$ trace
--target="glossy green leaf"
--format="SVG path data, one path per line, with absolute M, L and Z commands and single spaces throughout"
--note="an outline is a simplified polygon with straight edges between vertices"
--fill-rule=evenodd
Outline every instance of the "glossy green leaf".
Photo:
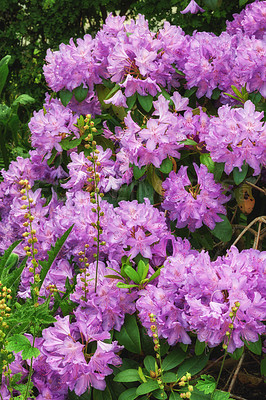
M 226 400 L 230 399 L 230 393 L 218 390 L 216 390 L 213 395 L 212 400 Z
M 136 394 L 136 390 L 137 388 L 133 387 L 135 388 L 130 388 L 126 390 L 122 393 L 120 395 L 118 399 L 119 400 L 133 400 L 137 398 L 139 396 Z
M 137 97 L 139 102 L 141 106 L 146 112 L 150 112 L 151 108 L 152 110 L 153 102 L 153 96 L 152 96 L 149 94 L 145 96 L 141 96 L 138 92 Z
M 137 93 L 136 91 L 133 95 L 127 98 L 126 102 L 129 110 L 131 110 L 135 104 L 137 97 Z
M 262 343 L 260 335 L 259 338 L 256 342 L 249 342 L 245 341 L 245 344 L 248 349 L 249 350 L 255 354 L 260 355 L 261 355 L 262 351 Z
M 178 349 L 172 351 L 163 359 L 162 366 L 163 371 L 168 371 L 174 368 L 183 362 L 187 354 L 182 351 L 184 350 Z
M 180 400 L 180 396 L 178 392 L 172 392 L 170 395 L 169 400 Z
M 200 160 L 201 164 L 203 164 L 207 166 L 209 172 L 213 173 L 215 168 L 215 164 L 211 158 L 210 154 L 208 153 L 204 153 L 200 155 Z
M 160 167 L 160 171 L 166 174 L 170 173 L 171 169 L 172 171 L 173 165 L 173 164 L 170 158 L 168 156 L 167 158 L 163 160 Z
M 261 375 L 266 377 L 266 357 L 264 357 L 261 361 L 260 372 L 261 370 Z
M 214 170 L 214 178 L 216 182 L 220 180 L 224 171 L 225 163 L 215 163 Z
M 145 382 L 138 387 L 136 391 L 136 394 L 141 395 L 143 395 L 151 392 L 159 388 L 157 381 L 151 380 L 147 380 L 149 381 Z
M 66 107 L 67 105 L 71 100 L 73 96 L 73 92 L 72 92 L 68 90 L 62 90 L 59 92 L 59 96 L 62 104 Z
M 137 370 L 135 369 L 128 369 L 118 373 L 114 378 L 114 381 L 119 382 L 131 382 L 140 381 L 140 378 Z
M 136 320 L 136 316 L 127 314 L 125 318 L 125 321 L 120 331 L 121 332 L 115 331 L 115 335 L 116 339 L 120 342 L 118 343 L 122 345 L 128 350 L 134 353 L 140 354 L 141 350 L 140 337 L 139 329 Z
M 165 372 L 167 373 L 163 373 L 163 375 L 162 379 L 164 383 L 172 383 L 177 381 L 177 375 L 173 372 Z
M 137 270 L 139 277 L 140 275 L 141 280 L 145 279 L 147 276 L 149 269 L 149 264 L 144 262 L 145 261 L 141 260 L 138 263 Z
M 218 222 L 213 230 L 211 230 L 212 234 L 219 239 L 224 242 L 227 242 L 231 240 L 232 234 L 232 227 L 229 221 L 226 216 L 222 214 L 218 214 L 222 219 L 223 220 L 222 222 Z
M 81 102 L 85 100 L 87 96 L 88 92 L 88 88 L 83 88 L 83 87 L 82 83 L 81 85 L 73 90 L 74 95 L 76 100 L 79 102 Z
M 128 265 L 125 265 L 124 268 L 124 270 L 128 277 L 135 283 L 139 284 L 141 280 L 141 278 L 135 269 Z
M 239 6 L 242 7 L 249 1 L 247 0 L 239 0 Z
M 244 346 L 240 347 L 242 348 L 237 348 L 233 353 L 229 353 L 230 357 L 231 357 L 236 360 L 239 360 L 242 355 L 244 351 Z
M 146 172 L 146 167 L 144 166 L 141 168 L 140 168 L 135 165 L 133 165 L 133 174 L 135 179 L 137 180 L 141 178 Z
M 149 355 L 145 357 L 144 361 L 144 365 L 146 369 L 148 372 L 149 374 L 150 372 L 151 371 L 155 372 L 155 371 L 157 363 L 155 358 L 153 356 Z
M 188 372 L 193 376 L 194 375 L 201 371 L 206 365 L 208 361 L 210 353 L 206 354 L 204 353 L 200 356 L 195 356 L 184 361 L 180 366 L 177 371 L 177 374 L 180 379 L 183 376 Z
M 206 347 L 206 343 L 204 342 L 200 342 L 197 338 L 195 346 L 195 353 L 197 356 L 201 355 L 204 351 Z
M 153 188 L 148 181 L 140 181 L 137 188 L 137 192 L 136 195 L 138 202 L 143 203 L 145 198 L 148 198 L 152 205 L 154 202 L 153 198 L 154 192 Z
M 241 170 L 237 167 L 234 167 L 233 172 L 233 176 L 235 184 L 238 185 L 243 182 L 246 177 L 248 170 L 248 166 L 245 162 L 242 166 L 242 170 L 240 171 Z

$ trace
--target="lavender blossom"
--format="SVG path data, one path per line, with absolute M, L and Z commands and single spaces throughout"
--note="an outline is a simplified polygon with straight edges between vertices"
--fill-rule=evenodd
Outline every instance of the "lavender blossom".
M 192 185 L 187 175 L 187 167 L 181 166 L 177 174 L 171 171 L 168 178 L 163 182 L 164 196 L 162 207 L 166 210 L 170 211 L 169 215 L 171 220 L 176 220 L 177 228 L 182 228 L 188 225 L 189 230 L 193 232 L 204 224 L 208 226 L 210 229 L 214 229 L 216 222 L 222 221 L 218 213 L 226 214 L 226 209 L 222 204 L 230 199 L 223 194 L 223 186 L 214 182 L 213 174 L 209 173 L 205 165 L 198 166 L 194 163 L 194 167 L 197 175 L 198 181 L 196 185 Z

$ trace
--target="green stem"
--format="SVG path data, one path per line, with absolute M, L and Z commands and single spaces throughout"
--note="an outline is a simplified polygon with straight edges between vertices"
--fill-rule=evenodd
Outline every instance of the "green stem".
M 30 385 L 31 381 L 31 379 L 33 372 L 33 367 L 32 369 L 33 363 L 33 357 L 32 355 L 31 361 L 29 373 L 28 378 L 27 384 L 26 391 L 24 398 L 24 400 L 27 400 L 29 392 Z M 35 341 L 35 325 L 34 327 L 34 331 L 32 347 L 34 347 Z

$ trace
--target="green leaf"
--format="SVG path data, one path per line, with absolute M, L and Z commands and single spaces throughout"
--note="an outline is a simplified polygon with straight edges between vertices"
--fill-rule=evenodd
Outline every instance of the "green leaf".
M 40 352 L 38 348 L 32 347 L 28 347 L 24 349 L 22 353 L 22 360 L 31 359 L 33 357 L 35 358 L 39 356 L 40 354 Z
M 119 89 L 120 91 L 120 87 L 117 83 L 110 91 L 106 97 L 105 96 L 105 100 L 107 100 L 111 98 Z
M 245 339 L 245 344 L 248 349 L 255 354 L 260 355 L 261 355 L 262 351 L 262 343 L 260 335 L 259 338 L 256 342 L 247 342 Z
M 128 265 L 125 265 L 124 268 L 124 270 L 127 275 L 134 283 L 139 284 L 141 280 L 141 278 L 135 269 Z
M 62 104 L 66 107 L 67 105 L 71 100 L 73 96 L 73 92 L 70 91 L 66 89 L 67 90 L 62 90 L 59 92 L 59 96 Z
M 1 59 L 0 62 L 0 67 L 3 65 L 7 65 L 9 62 L 11 58 L 11 56 L 9 55 L 7 55 Z
M 160 400 L 167 400 L 168 398 L 168 396 L 167 396 L 165 391 L 161 389 L 158 389 L 152 392 L 152 397 L 153 397 Z
M 163 371 L 168 371 L 174 368 L 183 362 L 186 356 L 186 352 L 185 354 L 180 348 L 169 353 L 164 359 L 162 363 L 162 367 Z
M 129 111 L 130 110 L 132 109 L 136 101 L 137 97 L 137 92 L 135 92 L 132 96 L 128 97 L 126 101 Z
M 191 396 L 191 400 L 212 400 L 210 394 L 204 394 L 204 393 L 200 391 L 194 386 L 194 389 Z
M 155 169 L 153 165 L 149 165 L 147 169 L 147 177 L 148 181 L 156 192 L 161 195 L 163 194 L 162 185 L 162 181 L 158 176 L 155 171 Z
M 140 379 L 138 371 L 135 369 L 128 369 L 118 373 L 114 378 L 113 380 L 116 382 L 131 382 L 140 381 Z
M 163 267 L 164 266 L 160 267 L 155 271 L 155 273 L 151 275 L 152 276 L 148 279 L 148 283 L 149 282 L 153 280 L 160 275 L 160 271 L 162 267 L 163 268 Z
M 253 93 L 249 93 L 249 98 L 256 106 L 259 103 L 262 98 L 262 95 L 258 92 L 251 92 Z
M 0 66 L 0 96 L 1 94 L 3 89 L 6 82 L 7 77 L 9 72 L 8 65 L 6 64 L 4 64 Z
M 137 180 L 143 176 L 146 172 L 146 166 L 144 166 L 141 168 L 140 168 L 135 165 L 133 165 L 133 174 L 135 179 Z
M 18 96 L 14 102 L 12 103 L 12 107 L 15 107 L 19 105 L 25 105 L 33 103 L 35 103 L 35 99 L 30 96 L 26 94 L 21 94 L 23 95 Z
M 142 260 L 141 259 L 138 263 L 137 270 L 137 272 L 140 277 L 141 281 L 146 278 L 149 270 L 149 266 L 148 262 L 146 265 L 145 262 Z
M 190 97 L 199 89 L 195 86 L 190 89 L 187 89 L 185 92 L 183 97 L 191 98 Z
M 16 353 L 17 353 L 23 350 L 28 347 L 31 347 L 31 344 L 29 340 L 26 336 L 17 334 L 14 335 L 8 338 L 8 342 L 6 346 L 5 346 L 8 351 L 13 351 Z
M 178 392 L 171 392 L 169 399 L 170 400 L 180 400 L 180 396 Z
M 214 170 L 214 178 L 216 182 L 220 180 L 224 171 L 225 163 L 215 163 Z
M 247 164 L 244 162 L 242 166 L 242 170 L 240 171 L 241 170 L 237 167 L 234 167 L 233 172 L 233 178 L 236 185 L 238 185 L 243 182 L 246 177 L 248 170 L 248 164 Z
M 59 252 L 63 246 L 65 242 L 73 228 L 74 224 L 56 241 L 54 248 L 52 245 L 50 251 L 47 251 L 48 255 L 48 260 L 42 261 L 39 262 L 42 267 L 40 274 L 40 288 L 52 264 L 56 258 Z
M 260 368 L 261 374 L 262 376 L 266 376 L 266 357 L 265 357 L 261 360 L 261 364 Z
M 172 383 L 177 381 L 177 375 L 175 373 L 171 372 L 167 372 L 163 374 L 162 379 L 164 383 Z
M 5 268 L 10 269 L 14 267 L 18 264 L 19 258 L 18 254 L 12 252 L 9 256 L 6 263 Z
M 222 214 L 218 214 L 222 219 L 223 220 L 222 222 L 218 222 L 213 230 L 211 230 L 212 234 L 219 239 L 224 242 L 227 242 L 231 240 L 232 234 L 232 227 L 227 217 Z
M 189 372 L 192 376 L 196 374 L 202 370 L 206 365 L 208 361 L 210 353 L 206 354 L 205 353 L 200 356 L 195 356 L 184 361 L 178 369 L 177 372 L 178 377 L 180 378 L 186 374 L 186 372 Z
M 189 145 L 194 146 L 198 144 L 198 143 L 191 139 L 187 139 L 178 143 L 185 145 Z
M 221 90 L 217 88 L 215 88 L 212 93 L 211 99 L 212 98 L 214 100 L 218 100 L 219 96 L 220 98 Z
M 216 386 L 216 382 L 214 378 L 212 376 L 208 375 L 203 375 L 199 378 L 201 378 L 196 385 L 196 386 L 199 390 L 204 392 L 205 394 L 209 394 L 213 392 L 215 390 Z
M 139 396 L 136 393 L 137 388 L 133 387 L 135 388 L 131 388 L 126 390 L 122 393 L 120 395 L 118 399 L 119 400 L 133 400 L 137 398 Z
M 138 287 L 138 285 L 136 284 L 126 284 L 122 282 L 118 282 L 116 286 L 119 288 L 125 289 L 127 288 Z
M 239 0 L 239 7 L 243 7 L 248 1 L 249 0 Z
M 139 354 L 141 353 L 140 335 L 138 326 L 136 321 L 136 317 L 134 315 L 130 315 L 126 314 L 125 321 L 120 331 L 121 332 L 115 331 L 115 335 L 116 339 L 120 342 L 118 343 L 122 345 L 129 351 Z
M 201 164 L 203 164 L 207 166 L 209 172 L 213 173 L 215 168 L 215 164 L 211 158 L 210 154 L 208 153 L 204 153 L 200 155 L 200 160 Z
M 8 342 L 5 348 L 9 351 L 13 351 L 17 353 L 22 351 L 22 358 L 23 360 L 32 358 L 33 357 L 37 357 L 40 353 L 40 351 L 36 348 L 32 347 L 32 346 L 28 338 L 27 339 L 24 335 L 16 334 L 8 338 Z
M 151 392 L 159 388 L 157 381 L 151 380 L 146 381 L 148 382 L 143 383 L 137 388 L 136 393 L 138 395 L 143 395 Z
M 115 400 L 112 396 L 109 386 L 108 388 L 108 385 L 104 391 L 95 389 L 94 387 L 93 391 L 93 400 Z
M 161 172 L 166 174 L 170 173 L 171 169 L 172 171 L 173 165 L 173 164 L 170 158 L 168 156 L 167 158 L 163 160 L 160 166 L 160 170 Z
M 81 102 L 85 100 L 87 96 L 88 92 L 88 88 L 83 88 L 83 84 L 81 84 L 81 85 L 73 90 L 74 95 L 76 100 L 79 102 Z
M 73 139 L 69 137 L 65 138 L 60 141 L 60 145 L 62 148 L 62 149 L 67 151 L 76 147 L 81 143 L 83 139 L 82 137 L 74 139 Z
M 149 182 L 145 181 L 140 181 L 138 184 L 136 196 L 139 203 L 143 203 L 145 198 L 148 198 L 150 201 L 152 205 L 154 202 L 153 198 L 154 192 L 153 188 Z
M 200 342 L 197 338 L 195 348 L 195 354 L 198 356 L 200 356 L 204 351 L 206 347 L 206 343 L 204 342 Z
M 155 358 L 153 356 L 149 355 L 145 357 L 144 361 L 144 365 L 146 369 L 148 372 L 149 374 L 150 372 L 151 371 L 155 372 L 155 371 L 157 363 Z
M 232 358 L 236 360 L 239 360 L 242 355 L 244 351 L 244 346 L 240 347 L 242 348 L 237 348 L 233 353 L 229 353 L 229 354 L 231 357 Z
M 214 393 L 212 400 L 226 400 L 230 399 L 230 393 L 218 390 L 217 389 Z
M 141 96 L 138 92 L 137 95 L 137 97 L 139 102 L 141 106 L 146 112 L 150 112 L 151 108 L 152 110 L 153 102 L 153 96 L 152 96 L 149 94 L 145 96 Z
M 0 280 L 3 280 L 3 275 L 6 275 L 11 267 L 10 265 L 8 268 L 7 262 L 8 264 L 8 260 L 13 251 L 18 245 L 20 242 L 21 244 L 21 240 L 19 240 L 15 242 L 5 251 L 4 255 L 0 258 Z
M 14 269 L 14 271 L 8 273 L 5 278 L 5 284 L 6 286 L 14 291 L 16 291 L 20 282 L 20 278 L 23 271 L 26 265 L 26 260 L 27 262 L 28 257 L 25 257 L 23 261 L 21 263 L 19 267 Z

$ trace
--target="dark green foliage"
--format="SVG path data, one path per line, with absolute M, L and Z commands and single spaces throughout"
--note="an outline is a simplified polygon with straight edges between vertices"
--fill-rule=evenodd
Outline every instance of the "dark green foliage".
M 10 54 L 11 77 L 9 76 L 9 85 L 5 89 L 5 97 L 14 100 L 14 94 L 26 93 L 36 99 L 35 109 L 41 108 L 45 92 L 48 90 L 42 72 L 42 68 L 47 49 L 57 50 L 60 43 L 68 43 L 71 37 L 76 38 L 83 37 L 86 32 L 95 35 L 110 12 L 117 13 L 131 17 L 136 17 L 140 12 L 148 19 L 151 27 L 155 28 L 162 25 L 162 21 L 166 20 L 173 24 L 181 26 L 187 34 L 191 34 L 194 30 L 203 31 L 211 31 L 219 35 L 225 27 L 225 21 L 232 18 L 232 13 L 238 13 L 246 5 L 247 1 L 215 0 L 199 0 L 198 3 L 207 11 L 203 14 L 199 13 L 195 15 L 179 13 L 188 5 L 189 0 L 173 0 L 169 2 L 154 0 L 98 0 L 94 1 L 88 0 L 81 0 L 77 3 L 73 0 L 20 0 L 0 0 L 0 57 Z

